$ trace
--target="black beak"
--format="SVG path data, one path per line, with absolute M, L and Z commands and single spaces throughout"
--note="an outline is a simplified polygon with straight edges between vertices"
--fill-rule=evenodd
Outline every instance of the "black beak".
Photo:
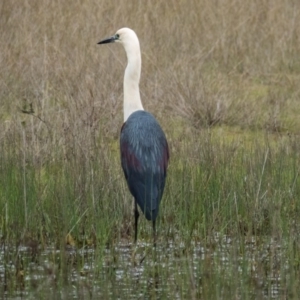
M 116 39 L 115 36 L 111 36 L 113 37 L 106 38 L 97 43 L 98 44 L 104 44 L 111 43 L 115 42 Z

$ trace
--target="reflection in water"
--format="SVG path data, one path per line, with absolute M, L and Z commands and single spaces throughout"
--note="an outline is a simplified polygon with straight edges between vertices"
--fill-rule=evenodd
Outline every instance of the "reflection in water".
M 45 299 L 53 299 L 57 298 L 72 299 L 108 298 L 131 299 L 164 298 L 169 299 L 196 298 L 203 298 L 214 290 L 215 295 L 221 297 L 236 297 L 241 298 L 246 292 L 249 296 L 254 295 L 259 298 L 278 298 L 283 292 L 281 285 L 281 276 L 283 272 L 288 272 L 288 264 L 284 257 L 281 247 L 274 241 L 263 242 L 253 238 L 240 241 L 216 234 L 210 241 L 189 243 L 189 248 L 182 241 L 178 242 L 171 241 L 159 244 L 155 250 L 150 243 L 138 243 L 137 247 L 125 241 L 108 249 L 83 249 L 77 250 L 71 247 L 61 250 L 50 248 L 37 254 L 32 252 L 29 247 L 19 247 L 16 251 L 3 247 L 0 254 L 0 284 L 2 296 L 14 299 L 23 296 L 38 297 L 42 295 Z

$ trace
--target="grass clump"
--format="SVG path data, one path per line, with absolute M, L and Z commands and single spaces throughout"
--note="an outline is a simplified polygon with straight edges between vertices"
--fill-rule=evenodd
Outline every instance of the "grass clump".
M 101 1 L 67 2 L 34 0 L 29 3 L 3 2 L 0 6 L 1 51 L 0 60 L 0 231 L 2 251 L 0 257 L 0 292 L 3 297 L 86 298 L 189 298 L 194 299 L 286 297 L 297 299 L 299 271 L 299 170 L 298 111 L 300 67 L 298 55 L 299 51 L 300 6 L 294 1 L 265 1 L 246 3 L 242 0 L 208 1 L 174 1 L 170 3 L 130 2 L 118 3 Z M 102 38 L 125 26 L 133 28 L 140 38 L 143 63 L 141 83 L 141 95 L 144 106 L 158 118 L 168 137 L 171 159 L 158 225 L 159 239 L 156 253 L 149 245 L 152 227 L 142 218 L 137 251 L 131 244 L 133 223 L 132 202 L 120 165 L 118 139 L 122 121 L 122 81 L 126 58 L 123 49 L 114 45 L 99 49 L 96 44 Z

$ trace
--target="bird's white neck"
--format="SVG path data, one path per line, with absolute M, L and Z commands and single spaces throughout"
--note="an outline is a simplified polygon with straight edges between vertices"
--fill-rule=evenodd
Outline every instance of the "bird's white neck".
M 128 62 L 125 72 L 124 79 L 124 108 L 123 106 L 124 112 L 124 123 L 132 113 L 138 110 L 144 110 L 141 100 L 140 96 L 139 87 L 140 76 L 141 70 L 141 59 L 139 43 L 137 43 L 133 48 L 131 44 L 130 47 L 126 47 L 127 45 L 124 45 L 127 56 Z

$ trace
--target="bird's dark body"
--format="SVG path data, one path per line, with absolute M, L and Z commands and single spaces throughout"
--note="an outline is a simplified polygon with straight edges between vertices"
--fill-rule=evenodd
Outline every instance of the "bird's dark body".
M 153 115 L 145 111 L 142 110 L 132 113 L 122 127 L 121 131 L 120 142 L 121 160 L 122 166 L 129 189 L 135 200 L 148 220 L 152 220 L 154 224 L 158 214 L 160 201 L 162 196 L 165 185 L 166 174 L 169 157 L 169 151 L 167 141 L 164 133 L 159 124 L 156 120 Z

